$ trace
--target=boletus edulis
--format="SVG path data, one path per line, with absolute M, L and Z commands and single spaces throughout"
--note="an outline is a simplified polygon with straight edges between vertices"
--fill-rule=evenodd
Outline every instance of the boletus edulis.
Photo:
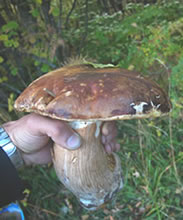
M 58 177 L 63 184 L 71 191 L 73 192 L 83 206 L 90 210 L 95 210 L 103 204 L 114 197 L 115 194 L 121 189 L 123 185 L 121 165 L 120 159 L 116 153 L 107 154 L 104 149 L 101 142 L 101 126 L 104 121 L 158 117 L 166 114 L 171 110 L 171 105 L 165 92 L 155 83 L 141 76 L 137 73 L 119 68 L 95 68 L 91 65 L 77 65 L 73 66 L 67 66 L 50 72 L 33 81 L 23 92 L 18 98 L 15 103 L 15 107 L 18 111 L 33 112 L 38 114 L 56 119 L 63 120 L 79 133 L 82 138 L 82 146 L 77 150 L 68 150 L 55 144 L 52 150 L 53 163 Z

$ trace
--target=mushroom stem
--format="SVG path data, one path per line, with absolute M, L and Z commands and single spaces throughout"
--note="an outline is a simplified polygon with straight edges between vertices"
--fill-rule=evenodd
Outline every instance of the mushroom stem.
M 110 155 L 106 153 L 102 144 L 101 143 L 101 137 L 100 130 L 101 122 L 97 121 L 98 122 L 71 122 L 71 127 L 75 129 L 79 133 L 82 138 L 82 145 L 79 149 L 72 151 L 66 149 L 59 146 L 55 144 L 53 148 L 52 154 L 54 166 L 58 177 L 63 184 L 70 190 L 72 191 L 80 202 L 82 206 L 90 210 L 95 210 L 104 203 L 113 198 L 113 196 L 123 187 L 122 176 L 121 163 L 119 157 L 114 153 L 110 154 Z

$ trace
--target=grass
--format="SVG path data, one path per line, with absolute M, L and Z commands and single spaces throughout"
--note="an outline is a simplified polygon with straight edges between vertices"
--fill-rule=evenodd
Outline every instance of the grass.
M 119 131 L 118 140 L 121 145 L 120 155 L 123 170 L 124 182 L 124 188 L 119 192 L 117 197 L 103 208 L 94 212 L 89 212 L 81 208 L 74 196 L 58 181 L 53 166 L 37 166 L 20 170 L 20 174 L 25 182 L 28 189 L 29 189 L 26 200 L 21 202 L 27 220 L 63 220 L 67 219 L 78 220 L 93 220 L 97 219 L 112 220 L 183 220 L 183 149 L 182 145 L 183 139 L 183 105 L 182 92 L 183 84 L 182 69 L 183 65 L 182 52 L 182 46 L 183 32 L 181 32 L 182 22 L 181 4 L 177 1 L 169 1 L 169 3 L 161 7 L 154 5 L 145 9 L 138 14 L 132 13 L 132 17 L 127 16 L 127 20 L 123 20 L 125 29 L 130 36 L 126 37 L 124 29 L 119 28 L 119 24 L 112 26 L 110 36 L 116 36 L 112 42 L 104 44 L 103 37 L 95 40 L 95 31 L 87 36 L 94 37 L 94 41 L 88 41 L 86 46 L 87 54 L 97 55 L 99 60 L 106 60 L 106 51 L 108 51 L 109 59 L 120 60 L 122 67 L 134 67 L 150 74 L 149 76 L 165 87 L 169 87 L 169 95 L 174 106 L 172 113 L 166 117 L 153 120 L 140 120 L 122 121 L 118 123 L 118 127 Z M 27 59 L 21 61 L 20 69 L 22 73 L 21 77 L 16 77 L 7 71 L 4 72 L 8 77 L 8 82 L 0 90 L 2 100 L 0 104 L 0 122 L 8 121 L 19 117 L 13 112 L 7 114 L 7 109 L 12 110 L 12 106 L 13 100 L 17 96 L 24 86 L 24 81 L 35 77 L 29 73 L 35 72 L 40 74 L 39 69 L 42 65 L 42 62 L 38 67 L 33 64 L 35 60 L 31 60 Z M 101 46 L 93 47 L 93 42 L 96 46 L 99 40 L 101 40 Z M 101 26 L 96 25 L 97 30 L 100 34 Z M 103 23 L 104 30 L 110 28 Z M 138 27 L 142 28 L 142 33 L 138 31 Z M 75 42 L 81 39 L 76 36 Z M 167 86 L 168 78 L 171 85 Z M 110 15 L 107 21 L 111 21 Z M 8 65 L 12 63 L 10 58 Z M 15 95 L 13 99 L 11 93 Z
M 22 205 L 27 219 L 34 220 L 44 219 L 59 220 L 65 219 L 80 220 L 100 219 L 111 220 L 139 220 L 143 219 L 148 220 L 181 220 L 183 216 L 183 183 L 182 185 L 183 175 L 182 171 L 183 163 L 183 153 L 181 141 L 182 139 L 181 135 L 183 128 L 183 123 L 180 118 L 179 123 L 174 123 L 174 119 L 170 122 L 169 116 L 162 119 L 148 120 L 142 120 L 122 121 L 118 123 L 119 133 L 118 140 L 121 145 L 121 150 L 119 153 L 121 160 L 125 185 L 123 189 L 118 194 L 117 198 L 98 211 L 92 212 L 88 212 L 81 207 L 75 198 L 58 180 L 54 170 L 51 165 L 44 167 L 38 166 L 21 170 L 21 175 L 30 190 L 26 203 L 26 207 Z

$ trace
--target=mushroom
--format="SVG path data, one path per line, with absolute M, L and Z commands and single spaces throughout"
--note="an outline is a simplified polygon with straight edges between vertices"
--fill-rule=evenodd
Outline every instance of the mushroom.
M 116 153 L 107 154 L 104 149 L 101 143 L 101 126 L 104 121 L 145 118 L 156 117 L 165 115 L 171 110 L 171 105 L 166 94 L 156 83 L 144 78 L 137 73 L 119 68 L 95 68 L 90 65 L 77 65 L 75 66 L 67 66 L 50 72 L 42 76 L 31 83 L 16 100 L 15 107 L 18 111 L 33 112 L 53 118 L 62 120 L 70 124 L 71 127 L 79 133 L 82 138 L 82 146 L 78 149 L 72 151 L 61 147 L 55 144 L 52 150 L 53 163 L 58 177 L 63 184 L 77 197 L 82 206 L 90 210 L 95 210 L 104 203 L 113 198 L 116 193 L 121 189 L 123 185 L 121 163 L 119 158 Z

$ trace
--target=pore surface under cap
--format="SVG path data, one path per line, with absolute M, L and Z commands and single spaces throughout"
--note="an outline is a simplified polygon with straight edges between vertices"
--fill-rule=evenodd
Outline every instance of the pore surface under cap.
M 96 68 L 86 65 L 80 65 L 78 66 L 64 67 L 48 73 L 39 78 L 29 85 L 18 98 L 15 103 L 15 108 L 20 111 L 34 112 L 51 117 L 69 121 L 76 120 L 103 120 L 122 119 L 141 118 L 159 116 L 170 111 L 171 106 L 166 94 L 158 85 L 151 81 L 144 78 L 133 72 L 119 68 Z

